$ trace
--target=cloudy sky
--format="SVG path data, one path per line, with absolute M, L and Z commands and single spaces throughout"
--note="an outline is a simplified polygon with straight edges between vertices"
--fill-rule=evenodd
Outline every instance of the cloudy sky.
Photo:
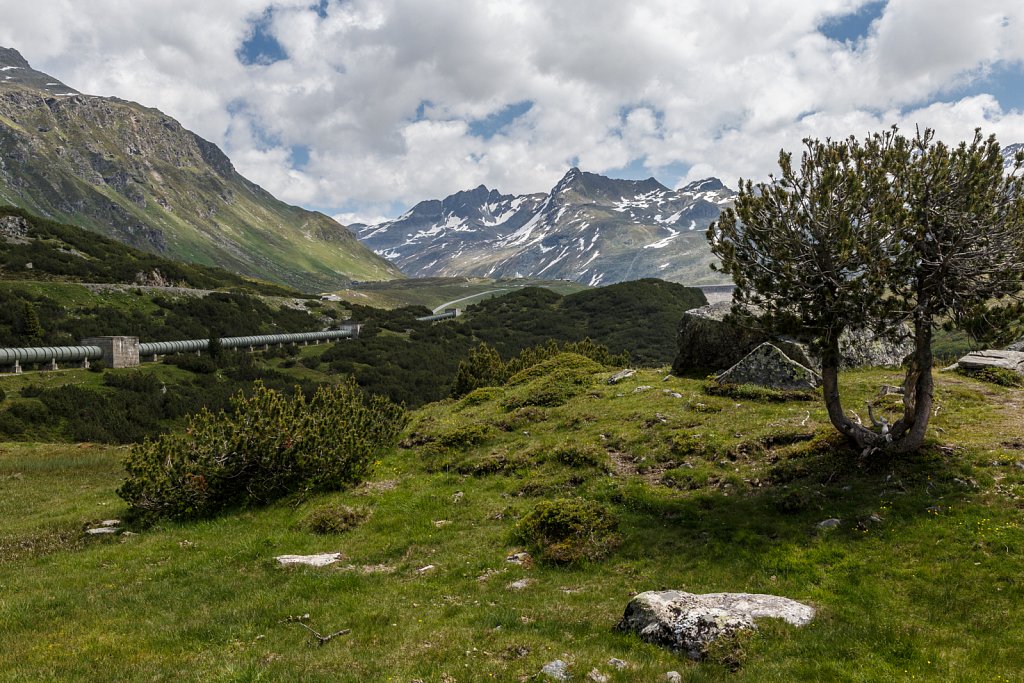
M 964 140 L 979 126 L 1005 143 L 1024 141 L 1024 3 L 1019 0 L 337 0 L 269 2 L 265 0 L 0 0 L 0 44 L 20 51 L 35 67 L 86 93 L 116 96 L 159 108 L 225 149 L 241 172 L 286 201 L 325 211 L 346 222 L 398 214 L 417 201 L 484 184 L 507 193 L 546 191 L 572 166 L 617 177 L 656 178 L 671 186 L 715 174 L 734 187 L 738 177 L 761 179 L 772 171 L 780 148 L 795 149 L 803 137 L 861 135 L 896 123 L 911 132 L 915 125 L 934 127 L 946 141 Z

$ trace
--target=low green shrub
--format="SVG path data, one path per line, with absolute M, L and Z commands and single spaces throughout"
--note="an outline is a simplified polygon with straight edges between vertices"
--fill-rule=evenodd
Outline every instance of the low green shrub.
M 124 462 L 128 477 L 118 492 L 136 515 L 146 518 L 198 518 L 212 516 L 227 507 L 262 505 L 289 494 L 337 490 L 361 482 L 376 455 L 394 445 L 406 419 L 404 409 L 379 396 L 365 396 L 352 381 L 333 387 L 321 386 L 308 401 L 299 390 L 290 398 L 257 382 L 249 396 L 240 393 L 231 400 L 231 413 L 203 411 L 189 417 L 186 429 L 135 445 Z
M 499 387 L 488 386 L 475 389 L 464 396 L 459 402 L 459 407 L 462 408 L 472 407 L 496 400 L 504 395 L 504 391 Z
M 812 401 L 817 399 L 815 392 L 808 390 L 782 390 L 750 384 L 721 384 L 715 381 L 709 381 L 703 384 L 703 390 L 707 395 L 726 397 L 741 400 L 752 400 L 770 402 L 805 401 Z
M 187 371 L 199 374 L 213 374 L 217 369 L 217 364 L 215 360 L 208 355 L 199 355 L 183 353 L 169 355 L 164 357 L 164 362 L 178 367 Z
M 322 535 L 331 534 L 339 534 L 354 529 L 369 519 L 371 513 L 369 509 L 362 507 L 355 507 L 344 505 L 326 505 L 314 509 L 307 514 L 300 523 L 301 528 L 313 533 Z
M 555 564 L 572 564 L 584 561 L 596 561 L 610 553 L 621 541 L 617 533 L 618 519 L 609 507 L 600 503 L 580 498 L 563 498 L 538 502 L 517 524 L 514 531 L 515 540 L 525 545 L 536 559 Z
M 559 446 L 546 453 L 541 455 L 539 459 L 543 462 L 553 461 L 572 468 L 602 468 L 606 465 L 607 457 L 603 450 L 595 446 L 567 443 Z
M 529 406 L 555 407 L 561 405 L 593 384 L 593 375 L 604 370 L 602 366 L 586 357 L 576 354 L 564 353 L 544 361 L 511 377 L 508 382 L 509 389 L 502 404 L 507 410 Z
M 458 426 L 440 434 L 436 437 L 435 442 L 440 448 L 462 450 L 483 443 L 491 437 L 491 430 L 487 424 L 471 424 Z
M 978 370 L 967 371 L 958 369 L 958 373 L 971 378 L 976 379 L 1006 387 L 1017 388 L 1024 387 L 1024 376 L 1017 372 L 1005 368 L 989 367 Z
M 107 367 L 106 363 L 101 360 L 94 361 L 90 361 L 88 369 L 90 372 L 97 373 L 101 373 L 108 368 Z

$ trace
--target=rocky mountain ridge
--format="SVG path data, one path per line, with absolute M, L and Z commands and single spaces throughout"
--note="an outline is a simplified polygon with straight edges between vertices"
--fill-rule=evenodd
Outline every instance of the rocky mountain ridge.
M 654 180 L 617 180 L 572 168 L 547 194 L 507 195 L 482 186 L 438 200 L 423 201 L 395 220 L 371 226 L 352 226 L 362 241 L 411 276 L 540 277 L 575 280 L 592 286 L 648 277 L 693 284 L 720 282 L 720 277 L 707 268 L 712 259 L 703 232 L 736 194 L 714 178 L 697 181 L 675 191 Z
M 323 214 L 285 204 L 238 173 L 226 155 L 216 145 L 196 135 L 162 112 L 120 99 L 85 95 L 36 70 L 15 50 L 3 47 L 0 51 L 0 204 L 15 205 L 39 215 L 83 227 L 149 252 L 187 262 L 218 266 L 241 274 L 312 291 L 342 287 L 351 280 L 375 280 L 401 277 L 399 270 L 363 246 L 345 227 Z

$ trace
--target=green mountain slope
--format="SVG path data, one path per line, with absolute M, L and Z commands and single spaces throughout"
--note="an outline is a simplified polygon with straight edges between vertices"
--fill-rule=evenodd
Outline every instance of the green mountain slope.
M 346 228 L 325 215 L 283 203 L 239 174 L 221 150 L 159 111 L 118 99 L 83 95 L 35 70 L 14 50 L 0 49 L 0 178 L 0 204 L 12 204 L 41 215 L 81 226 L 146 251 L 188 262 L 218 266 L 243 274 L 312 291 L 335 289 L 351 281 L 401 278 L 400 271 L 364 247 Z
M 19 208 L 0 206 L 0 280 L 25 280 L 124 284 L 199 289 L 224 289 L 276 296 L 293 296 L 299 294 L 295 290 L 278 285 L 249 279 L 234 273 L 215 267 L 183 263 L 138 250 L 111 239 L 100 236 L 75 226 L 36 217 Z

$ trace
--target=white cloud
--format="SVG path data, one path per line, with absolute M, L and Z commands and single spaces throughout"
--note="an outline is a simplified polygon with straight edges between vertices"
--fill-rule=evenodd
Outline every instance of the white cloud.
M 368 216 L 484 183 L 507 192 L 546 191 L 573 162 L 600 173 L 644 159 L 649 170 L 676 164 L 691 168 L 684 181 L 714 173 L 732 184 L 739 176 L 761 178 L 773 169 L 779 148 L 796 149 L 802 137 L 860 135 L 894 124 L 932 126 L 947 140 L 963 139 L 978 125 L 1009 143 L 1024 140 L 1024 116 L 989 96 L 954 97 L 949 94 L 1002 66 L 1018 74 L 1024 69 L 1024 10 L 1018 0 L 890 0 L 867 36 L 847 44 L 830 40 L 817 30 L 827 21 L 860 10 L 868 0 L 691 0 L 560 0 L 352 0 L 330 3 L 326 19 L 318 16 L 309 0 L 179 0 L 173 4 L 154 0 L 36 0 L 0 0 L 0 44 L 20 49 L 33 65 L 86 92 L 122 97 L 160 108 L 203 136 L 223 145 L 240 171 L 285 200 L 353 216 Z M 243 65 L 235 54 L 262 16 L 289 58 L 269 65 Z M 534 106 L 486 140 L 472 135 L 472 123 L 525 100 Z M 293 169 L 295 145 L 311 149 L 308 163 Z

